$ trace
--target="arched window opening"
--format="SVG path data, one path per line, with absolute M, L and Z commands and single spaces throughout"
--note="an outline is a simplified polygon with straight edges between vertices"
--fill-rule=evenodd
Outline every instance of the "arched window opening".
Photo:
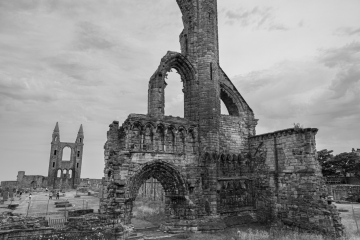
M 58 169 L 57 173 L 57 177 L 59 177 L 60 179 L 61 175 L 61 171 L 62 173 L 61 169 Z
M 69 176 L 70 180 L 72 178 L 72 174 L 73 172 L 71 168 L 69 171 Z
M 62 153 L 62 160 L 68 161 L 71 160 L 71 148 L 69 147 L 64 147 Z
M 77 163 L 77 168 L 79 168 L 79 163 Z
M 80 151 L 77 151 L 77 157 L 80 157 Z
M 57 153 L 57 150 L 54 150 L 54 155 L 58 154 Z
M 221 107 L 221 114 L 224 115 L 230 115 L 226 106 L 224 102 L 220 99 Z
M 67 170 L 65 168 L 63 171 L 63 177 L 66 178 L 67 176 Z
M 240 116 L 238 107 L 233 100 L 225 91 L 221 90 L 220 94 L 221 104 L 221 114 L 229 115 L 234 116 Z
M 168 72 L 167 79 L 165 78 L 166 83 L 164 101 L 165 108 L 164 110 L 164 114 L 168 116 L 170 115 L 175 116 L 184 117 L 184 102 L 183 83 L 180 76 L 175 69 L 172 69 L 172 71 Z
M 81 143 L 82 142 L 82 138 L 79 138 L 79 142 Z

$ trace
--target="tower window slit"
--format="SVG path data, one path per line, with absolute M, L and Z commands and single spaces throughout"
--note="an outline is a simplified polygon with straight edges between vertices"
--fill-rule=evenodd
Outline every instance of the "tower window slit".
M 54 169 L 55 165 L 55 162 L 53 162 L 52 166 Z
M 210 79 L 213 80 L 212 67 L 212 63 L 210 63 Z
M 77 163 L 77 169 L 79 167 L 79 163 Z
M 77 157 L 80 157 L 80 151 L 77 152 Z
M 58 154 L 57 153 L 57 150 L 54 150 L 54 155 Z

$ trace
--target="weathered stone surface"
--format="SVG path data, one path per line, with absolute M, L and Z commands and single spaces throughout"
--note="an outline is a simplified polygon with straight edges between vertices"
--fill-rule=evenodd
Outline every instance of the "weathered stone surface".
M 128 224 L 131 218 L 133 203 L 142 184 L 150 178 L 156 179 L 163 187 L 165 196 L 166 214 L 177 221 L 173 226 L 208 231 L 221 228 L 232 221 L 240 223 L 245 219 L 249 221 L 274 222 L 292 227 L 318 231 L 334 235 L 341 235 L 343 231 L 336 209 L 321 201 L 320 197 L 326 193 L 319 165 L 315 158 L 315 135 L 318 129 L 287 129 L 268 134 L 254 135 L 257 122 L 251 109 L 219 65 L 217 13 L 217 0 L 176 0 L 183 15 L 184 29 L 180 35 L 181 53 L 169 52 L 162 58 L 159 66 L 150 79 L 148 91 L 148 115 L 131 114 L 121 126 L 117 120 L 110 124 L 104 149 L 105 166 L 104 173 L 104 196 L 101 200 L 100 212 Z M 166 116 L 164 111 L 165 101 L 166 75 L 173 68 L 180 74 L 184 88 L 184 118 Z M 226 116 L 220 114 L 220 103 L 222 99 L 230 115 Z
M 84 135 L 82 125 L 81 125 L 74 143 L 62 142 L 60 140 L 60 132 L 59 127 L 57 122 L 52 135 L 51 149 L 50 156 L 48 172 L 48 186 L 57 189 L 63 189 L 70 188 L 75 189 L 80 183 L 80 178 L 82 165 L 82 161 L 84 141 Z M 63 151 L 65 147 L 69 147 L 71 151 L 70 159 L 63 159 Z

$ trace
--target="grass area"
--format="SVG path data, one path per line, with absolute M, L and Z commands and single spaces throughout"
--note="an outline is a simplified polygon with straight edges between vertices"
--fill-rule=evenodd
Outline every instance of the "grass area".
M 241 226 L 234 228 L 229 228 L 222 232 L 210 233 L 184 233 L 173 237 L 173 239 L 204 240 L 330 240 L 330 238 L 319 234 L 302 233 L 285 230 L 277 230 L 275 231 L 265 226 L 253 224 L 254 225 Z M 134 203 L 133 213 L 136 218 L 145 220 L 154 223 L 159 223 L 164 220 L 165 220 L 164 207 L 163 203 L 146 200 L 139 200 Z M 346 236 L 340 240 L 360 240 L 360 236 L 357 232 L 356 220 L 360 228 L 360 204 L 353 205 L 354 209 L 354 215 L 351 204 L 337 204 L 337 207 L 341 215 L 342 221 L 346 229 Z
M 133 211 L 133 217 L 139 219 L 144 220 L 155 223 L 159 223 L 164 220 L 165 220 L 165 213 L 164 211 L 165 207 L 164 202 L 148 200 L 144 199 L 136 199 L 138 200 L 134 202 Z

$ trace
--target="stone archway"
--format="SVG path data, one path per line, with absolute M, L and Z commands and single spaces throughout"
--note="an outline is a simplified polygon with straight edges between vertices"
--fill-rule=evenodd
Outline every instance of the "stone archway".
M 165 194 L 165 214 L 173 218 L 183 219 L 186 218 L 186 211 L 187 205 L 186 194 L 187 192 L 185 182 L 181 174 L 174 165 L 170 164 L 165 161 L 157 160 L 146 163 L 139 167 L 135 174 L 128 179 L 128 183 L 126 189 L 129 197 L 126 202 L 126 209 L 124 218 L 125 222 L 130 223 L 132 216 L 133 204 L 138 194 L 140 188 L 148 179 L 153 178 L 160 182 L 164 190 Z

